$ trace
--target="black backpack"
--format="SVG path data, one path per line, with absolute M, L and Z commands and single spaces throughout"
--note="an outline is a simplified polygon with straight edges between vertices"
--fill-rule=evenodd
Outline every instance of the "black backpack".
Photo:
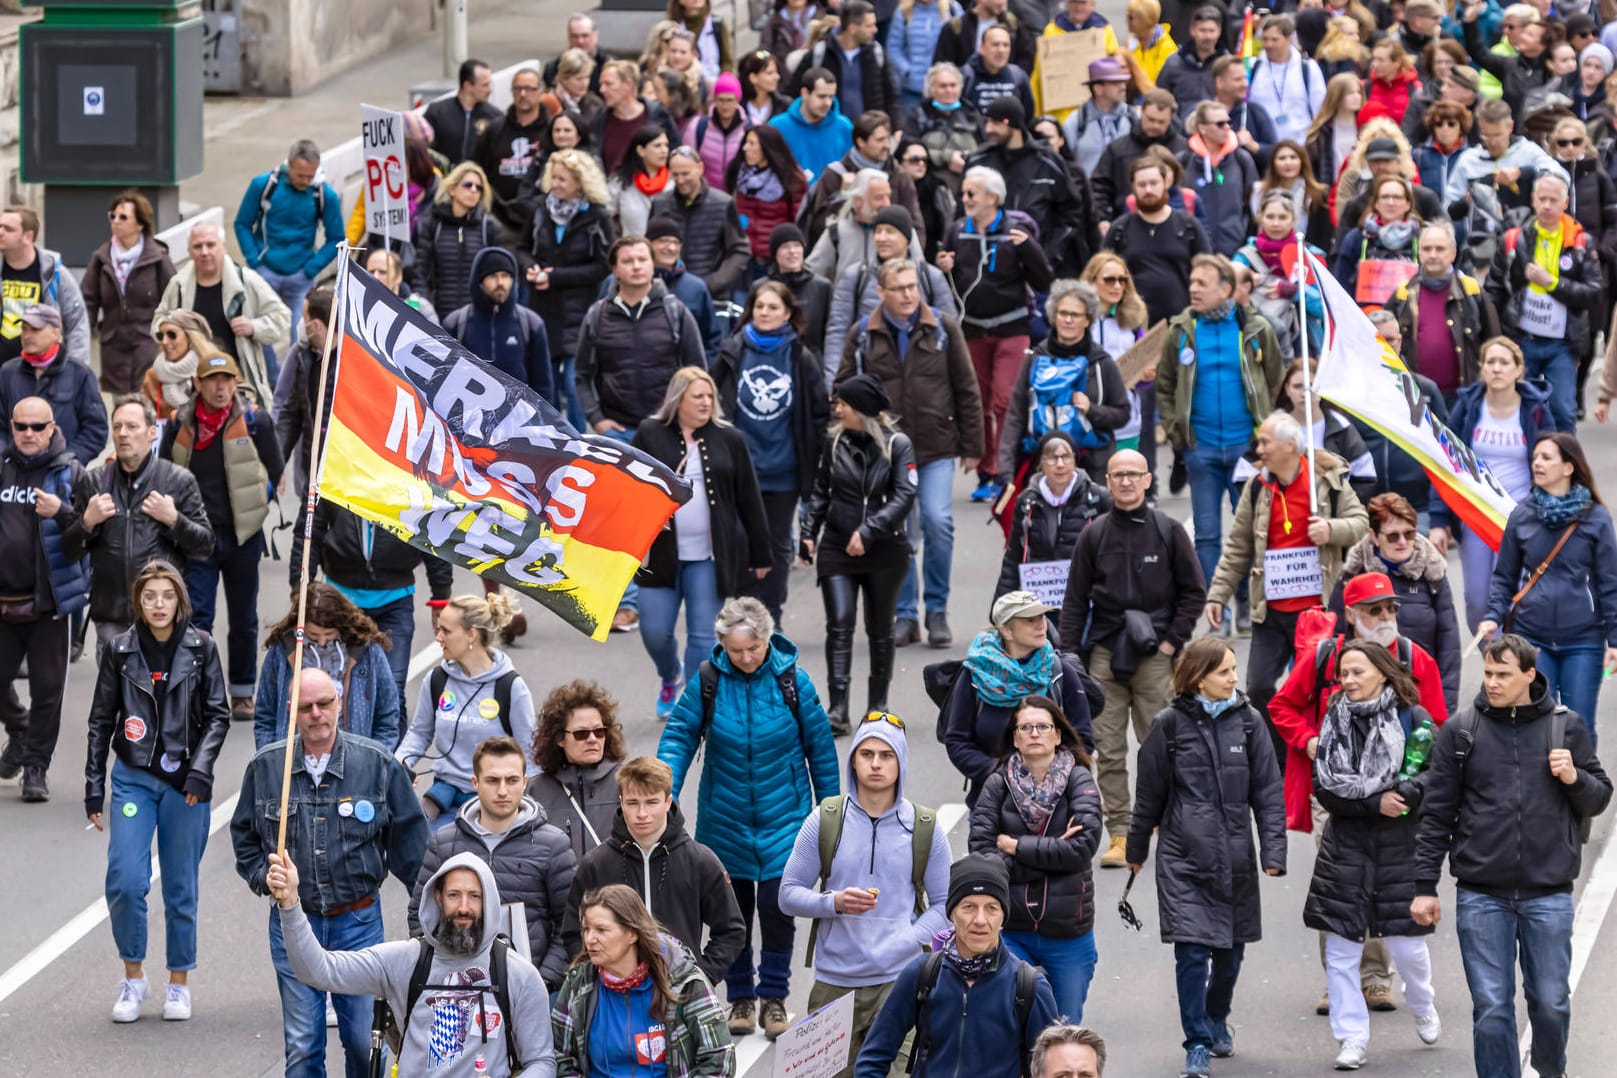
M 935 725 L 935 735 L 940 744 L 945 742 L 946 729 L 943 714 L 957 682 L 964 672 L 964 660 L 953 659 L 928 665 L 922 668 L 923 687 L 928 697 L 939 709 L 938 721 Z M 1105 707 L 1105 693 L 1099 682 L 1089 674 L 1077 657 L 1071 654 L 1058 654 L 1058 660 L 1064 659 L 1074 665 L 1090 709 L 1091 725 Z M 1064 675 L 1062 664 L 1058 661 L 1049 689 L 1050 696 L 1060 702 Z
M 923 959 L 916 986 L 914 1039 L 906 1074 L 916 1073 L 917 1061 L 923 1059 L 930 1041 L 929 1009 L 931 992 L 937 983 L 944 957 L 941 952 L 931 952 Z M 1029 1053 L 1026 1047 L 1029 1021 L 1038 983 L 1038 973 L 1032 965 L 1007 953 L 1006 960 L 1017 961 L 1015 1003 L 1019 1034 L 1017 1047 L 1022 1077 L 1027 1078 L 1031 1074 Z M 925 1073 L 924 1062 L 921 1073 Z
M 1466 763 L 1475 743 L 1475 731 L 1479 720 L 1475 710 L 1469 709 L 1450 720 L 1456 729 L 1457 741 L 1454 752 L 1463 788 Z M 1549 742 L 1551 749 L 1566 747 L 1566 733 L 1570 708 L 1557 704 L 1552 712 Z M 1593 817 L 1577 814 L 1580 842 L 1586 844 L 1591 837 Z
M 699 743 L 706 739 L 714 716 L 718 686 L 718 671 L 711 661 L 705 660 L 699 665 L 698 674 L 701 708 L 701 722 L 698 738 Z M 797 669 L 795 662 L 775 676 L 784 701 L 798 724 L 802 745 L 807 746 L 807 734 L 803 727 L 796 676 Z
M 506 736 L 514 736 L 510 715 L 511 709 L 512 687 L 518 675 L 515 670 L 508 670 L 497 678 L 494 683 L 494 699 L 498 707 L 500 721 Z M 429 694 L 430 706 L 436 707 L 447 685 L 448 672 L 440 665 L 433 669 L 429 677 Z
M 450 985 L 434 985 L 427 983 L 436 949 L 424 938 L 417 939 L 420 951 L 408 985 L 403 1022 L 399 1021 L 383 997 L 379 996 L 375 1008 L 374 1026 L 376 1032 L 381 1033 L 397 1060 L 411 1016 L 423 992 L 428 988 L 461 992 L 477 992 L 479 996 L 478 1019 L 483 1016 L 482 995 L 491 992 L 500 1011 L 510 1073 L 519 1074 L 524 1066 L 515 1042 L 507 970 L 511 941 L 503 935 L 498 935 L 490 952 L 490 984 L 481 986 L 456 984 Z M 487 1032 L 483 1031 L 483 1042 L 487 1043 Z

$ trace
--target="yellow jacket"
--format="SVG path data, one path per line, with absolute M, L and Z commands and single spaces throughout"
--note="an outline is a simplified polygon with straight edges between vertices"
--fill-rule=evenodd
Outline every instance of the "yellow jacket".
M 1172 37 L 1167 24 L 1159 24 L 1160 34 L 1154 43 L 1148 46 L 1137 42 L 1129 51 L 1151 82 L 1153 87 L 1140 87 L 1142 92 L 1154 87 L 1155 82 L 1168 58 L 1179 49 Z

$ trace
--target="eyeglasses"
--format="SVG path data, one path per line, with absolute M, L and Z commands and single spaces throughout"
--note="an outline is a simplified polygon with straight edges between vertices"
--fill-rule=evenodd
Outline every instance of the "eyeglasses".
M 323 712 L 334 708 L 336 704 L 336 697 L 326 697 L 312 701 L 300 702 L 297 710 L 299 715 L 307 715 L 317 709 Z
M 177 602 L 177 595 L 170 593 L 142 592 L 139 601 L 141 606 L 148 607 L 168 606 Z
M 905 723 L 900 717 L 884 711 L 871 711 L 866 714 L 861 721 L 861 725 L 878 722 L 885 722 L 901 730 L 905 729 Z
M 1077 320 L 1081 318 L 1087 319 L 1087 312 L 1080 310 L 1058 310 L 1056 313 L 1057 320 Z
M 606 726 L 587 728 L 565 731 L 575 742 L 581 743 L 592 740 L 604 740 L 607 733 Z
M 536 94 L 540 92 L 539 86 L 523 86 L 514 86 L 511 88 L 513 94 L 521 93 L 526 94 Z
M 125 222 L 135 219 L 133 215 L 126 213 L 115 211 L 108 211 L 107 218 L 111 221 Z
M 1390 542 L 1412 542 L 1418 533 L 1414 530 L 1399 530 L 1395 531 L 1384 531 L 1380 533 L 1381 537 Z
M 907 285 L 902 285 L 896 284 L 883 286 L 878 283 L 878 287 L 883 291 L 889 292 L 901 295 L 918 292 L 918 284 L 913 282 Z
M 40 433 L 46 431 L 52 425 L 51 421 L 32 423 L 13 420 L 12 425 L 13 429 L 20 432 L 31 432 Z
M 476 180 L 461 180 L 457 185 L 460 189 L 473 191 L 481 193 L 483 190 L 483 185 Z
M 1097 279 L 1101 283 L 1110 286 L 1122 286 L 1128 283 L 1129 277 L 1122 275 L 1102 275 Z
M 1044 735 L 1052 732 L 1055 728 L 1054 723 L 1044 722 L 1032 723 L 1018 724 L 1015 728 L 1016 732 L 1037 735 Z
M 1561 148 L 1567 148 L 1579 146 L 1585 141 L 1581 138 L 1564 139 L 1558 138 L 1555 141 L 1557 146 Z
M 1122 471 L 1120 472 L 1108 472 L 1107 478 L 1122 483 L 1132 484 L 1139 482 L 1145 478 L 1149 473 L 1142 471 Z
M 1071 461 L 1075 460 L 1075 456 L 1071 452 L 1063 451 L 1058 452 L 1048 452 L 1043 455 L 1041 459 L 1046 462 L 1058 462 Z
M 174 330 L 164 330 L 159 333 L 159 339 L 166 341 L 175 341 L 180 340 L 184 337 L 181 332 Z
M 905 165 L 927 164 L 927 157 L 924 153 L 917 155 L 905 155 L 902 160 Z
M 1208 126 L 1213 126 L 1216 128 L 1229 128 L 1231 125 L 1229 119 L 1218 121 L 1204 121 L 1204 124 Z
M 1380 601 L 1367 605 L 1362 605 L 1355 608 L 1364 610 L 1367 614 L 1373 617 L 1386 617 L 1396 615 L 1399 605 L 1394 601 L 1388 601 Z

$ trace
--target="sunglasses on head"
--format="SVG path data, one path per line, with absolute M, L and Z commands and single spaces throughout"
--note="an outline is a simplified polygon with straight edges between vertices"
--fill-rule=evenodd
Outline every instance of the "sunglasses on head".
M 13 420 L 12 425 L 13 429 L 20 432 L 25 431 L 38 433 L 46 431 L 51 425 L 51 421 L 39 422 L 26 422 Z
M 901 718 L 885 711 L 871 711 L 866 714 L 861 721 L 861 725 L 876 722 L 885 722 L 901 730 L 905 729 L 905 723 Z

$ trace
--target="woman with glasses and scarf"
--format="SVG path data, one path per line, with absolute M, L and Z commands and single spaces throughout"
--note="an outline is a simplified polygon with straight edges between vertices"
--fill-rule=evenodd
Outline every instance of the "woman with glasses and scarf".
M 542 772 L 528 783 L 527 795 L 539 803 L 550 823 L 568 835 L 575 856 L 581 859 L 611 836 L 620 800 L 616 774 L 626 755 L 622 725 L 618 720 L 616 699 L 604 688 L 593 681 L 573 680 L 552 690 L 539 709 L 530 755 Z
M 189 403 L 195 392 L 194 380 L 199 368 L 207 360 L 225 355 L 213 342 L 206 322 L 201 315 L 183 308 L 177 308 L 163 318 L 153 335 L 158 345 L 157 354 L 142 378 L 140 393 L 152 403 L 160 422 L 165 421 Z
M 471 302 L 471 269 L 478 253 L 488 247 L 506 245 L 506 232 L 491 213 L 493 195 L 483 169 L 468 160 L 454 167 L 438 186 L 431 212 L 418 217 L 413 228 L 414 261 L 408 267 L 411 289 L 428 296 L 435 309 L 445 316 Z
M 1363 217 L 1344 237 L 1333 271 L 1338 282 L 1363 306 L 1384 306 L 1399 284 L 1406 283 L 1418 270 L 1418 244 L 1421 219 L 1416 215 L 1413 188 L 1408 180 L 1400 176 L 1389 176 L 1370 181 L 1370 194 Z M 1401 270 L 1389 263 L 1407 264 Z
M 1001 856 L 1009 873 L 1011 898 L 1002 935 L 1008 949 L 1021 959 L 1043 969 L 1064 1019 L 1079 1025 L 1098 956 L 1093 931 L 1094 913 L 1093 860 L 1103 833 L 1100 800 L 1088 753 L 1058 704 L 1047 696 L 1034 694 L 1020 701 L 1001 741 L 998 764 L 986 780 L 970 817 L 969 852 Z
M 1029 591 L 1019 590 L 1000 596 L 992 605 L 990 629 L 975 634 L 938 720 L 949 759 L 968 781 L 967 804 L 975 807 L 985 783 L 996 769 L 1018 706 L 1028 695 L 1042 695 L 1054 699 L 1079 736 L 1086 752 L 1092 752 L 1091 713 L 1080 672 L 1068 657 L 1059 654 L 1049 639 L 1049 615 L 1060 610 L 1041 602 Z
M 1339 1043 L 1335 1069 L 1356 1069 L 1365 1063 L 1370 1032 L 1369 1009 L 1361 986 L 1360 965 L 1366 939 L 1381 939 L 1404 984 L 1404 997 L 1422 1044 L 1436 1044 L 1442 1027 L 1434 1005 L 1430 957 L 1425 939 L 1435 927 L 1414 922 L 1409 911 L 1416 894 L 1414 846 L 1426 781 L 1425 760 L 1405 764 L 1411 735 L 1433 719 L 1418 703 L 1418 691 L 1412 678 L 1382 644 L 1355 640 L 1342 647 L 1336 664 L 1340 687 L 1326 707 L 1318 737 L 1309 742 L 1315 796 L 1328 814 L 1303 913 L 1305 925 L 1322 932 L 1333 1038 Z
M 347 732 L 372 739 L 391 751 L 400 738 L 400 700 L 386 652 L 393 646 L 389 636 L 332 584 L 314 580 L 307 585 L 303 666 L 324 670 L 338 688 L 340 724 Z M 288 708 L 295 643 L 298 597 L 294 590 L 288 614 L 268 631 L 254 707 L 254 742 L 258 749 L 287 737 Z

